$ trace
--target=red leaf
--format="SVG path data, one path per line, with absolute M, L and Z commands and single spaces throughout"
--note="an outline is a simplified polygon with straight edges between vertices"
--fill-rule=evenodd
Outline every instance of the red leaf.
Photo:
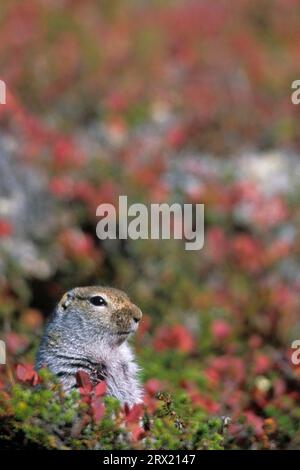
M 86 393 L 85 389 L 81 388 L 79 388 L 79 391 L 82 396 L 81 400 L 83 401 L 81 402 L 88 404 L 88 406 L 91 402 L 91 397 L 90 395 Z
M 17 367 L 16 372 L 17 377 L 20 381 L 25 382 L 30 382 L 33 384 L 31 385 L 36 385 L 38 383 L 39 379 L 38 375 L 35 370 L 34 370 L 32 365 L 26 364 L 28 365 L 23 365 L 19 364 Z
M 137 442 L 144 438 L 146 435 L 146 433 L 144 429 L 139 426 L 135 426 L 132 431 L 132 440 L 133 442 Z
M 158 379 L 153 378 L 151 379 L 150 379 L 146 382 L 145 387 L 146 390 L 150 396 L 154 397 L 156 393 L 160 391 L 164 388 L 162 384 Z
M 212 324 L 212 331 L 213 337 L 217 340 L 222 341 L 226 339 L 230 336 L 232 330 L 231 327 L 228 322 L 225 321 L 221 319 L 216 319 Z
M 95 393 L 96 397 L 99 397 L 105 395 L 107 391 L 107 387 L 105 382 L 103 381 L 102 381 L 96 385 L 95 389 Z
M 7 334 L 6 339 L 7 350 L 14 355 L 14 354 L 19 353 L 24 351 L 29 344 L 29 341 L 27 337 L 23 335 L 18 334 L 14 332 L 9 332 L 11 333 Z
M 8 237 L 13 233 L 13 229 L 12 225 L 8 221 L 1 219 L 0 220 L 0 237 Z
M 35 371 L 32 379 L 32 385 L 35 386 L 39 383 L 40 379 L 37 373 Z
M 181 351 L 186 353 L 190 353 L 194 351 L 195 347 L 195 341 L 192 335 L 187 328 L 182 325 L 175 325 L 171 327 L 162 326 L 158 330 L 154 341 L 154 345 L 157 351 L 163 351 L 167 349 L 177 349 Z
M 92 389 L 93 389 L 91 381 L 89 376 L 86 372 L 79 370 L 76 375 L 77 385 L 78 385 L 80 389 L 80 393 L 84 394 L 88 394 L 91 393 Z
M 124 411 L 126 416 L 129 414 L 130 410 L 129 406 L 126 402 L 124 406 Z
M 97 396 L 99 397 L 95 396 L 97 397 L 93 397 L 91 405 L 93 416 L 95 422 L 99 422 L 103 417 L 105 413 L 105 406 L 102 401 L 101 397 Z
M 27 372 L 25 366 L 21 365 L 18 365 L 16 370 L 17 378 L 21 381 L 25 381 L 27 376 Z
M 168 144 L 173 147 L 177 148 L 182 146 L 186 139 L 186 133 L 184 129 L 178 126 L 176 127 L 175 127 L 169 131 L 166 137 Z
M 125 405 L 125 413 L 126 415 L 125 420 L 127 424 L 133 423 L 137 423 L 141 417 L 143 413 L 143 407 L 144 406 L 137 404 L 130 409 Z
M 258 416 L 253 412 L 250 410 L 244 413 L 247 418 L 248 422 L 253 429 L 254 429 L 255 433 L 258 437 L 261 437 L 262 436 L 264 431 L 263 428 L 263 423 L 264 423 L 263 419 L 259 416 Z

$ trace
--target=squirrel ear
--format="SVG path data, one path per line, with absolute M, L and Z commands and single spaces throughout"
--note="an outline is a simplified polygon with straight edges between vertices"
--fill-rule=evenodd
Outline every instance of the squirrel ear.
M 74 298 L 74 296 L 73 292 L 68 292 L 64 294 L 58 305 L 59 309 L 63 311 L 70 305 Z

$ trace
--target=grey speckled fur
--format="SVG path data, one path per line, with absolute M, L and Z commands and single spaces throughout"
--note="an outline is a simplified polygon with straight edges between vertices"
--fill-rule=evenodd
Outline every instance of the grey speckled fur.
M 138 368 L 132 351 L 127 342 L 128 336 L 136 330 L 138 322 L 142 316 L 140 309 L 132 303 L 126 294 L 119 290 L 107 287 L 82 287 L 73 289 L 63 296 L 46 328 L 37 357 L 36 367 L 39 369 L 46 366 L 59 377 L 66 391 L 76 386 L 76 373 L 80 370 L 88 372 L 94 385 L 101 380 L 106 380 L 108 394 L 131 406 L 142 401 L 142 390 L 138 378 Z M 91 297 L 100 296 L 106 301 L 106 306 L 95 306 L 91 304 Z

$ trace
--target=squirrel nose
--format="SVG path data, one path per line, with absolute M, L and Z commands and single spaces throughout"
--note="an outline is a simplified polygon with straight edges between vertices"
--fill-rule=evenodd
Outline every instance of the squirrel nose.
M 134 306 L 133 315 L 133 320 L 137 323 L 141 320 L 142 316 L 142 313 L 140 309 L 136 306 Z

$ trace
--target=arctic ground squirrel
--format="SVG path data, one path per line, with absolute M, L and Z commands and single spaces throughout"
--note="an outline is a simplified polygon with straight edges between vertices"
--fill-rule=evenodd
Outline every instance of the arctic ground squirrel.
M 64 389 L 68 391 L 76 386 L 76 375 L 80 370 L 88 373 L 94 386 L 100 381 L 105 379 L 108 394 L 131 406 L 142 401 L 142 390 L 138 378 L 139 369 L 136 363 L 134 355 L 127 341 L 128 337 L 137 330 L 138 324 L 142 317 L 142 312 L 129 298 L 126 293 L 114 288 L 92 286 L 75 288 L 66 293 L 58 304 L 46 328 L 37 357 L 36 369 L 46 367 L 59 377 Z

